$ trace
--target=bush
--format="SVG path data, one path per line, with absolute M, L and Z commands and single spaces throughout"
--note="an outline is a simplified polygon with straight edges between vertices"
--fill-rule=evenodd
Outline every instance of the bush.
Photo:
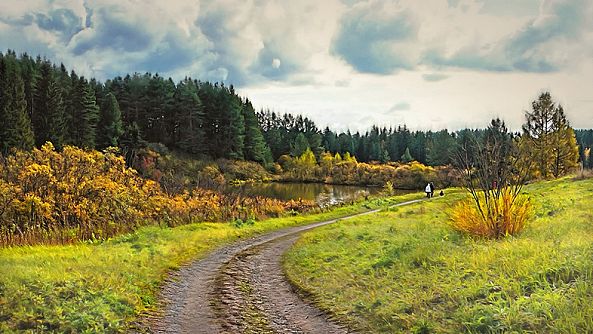
M 258 219 L 279 216 L 285 212 L 295 210 L 304 211 L 315 207 L 314 202 L 302 201 L 298 202 L 227 194 L 200 188 L 182 190 L 187 184 L 175 186 L 175 182 L 167 182 L 162 185 L 151 179 L 144 179 L 133 169 L 127 167 L 123 158 L 117 154 L 117 150 L 109 149 L 105 153 L 68 146 L 58 153 L 50 142 L 40 148 L 28 152 L 18 151 L 0 160 L 0 245 L 47 244 L 59 244 L 85 240 L 103 240 L 122 233 L 129 233 L 141 226 L 162 223 L 173 226 L 200 221 L 220 221 Z M 144 154 L 142 159 L 147 177 L 164 176 L 160 179 L 168 178 L 169 173 L 161 174 L 155 166 L 159 157 Z M 216 165 L 203 167 L 200 176 L 214 182 L 223 177 Z M 172 192 L 172 188 L 180 190 Z
M 124 159 L 112 152 L 85 151 L 76 147 L 66 146 L 58 153 L 50 142 L 41 148 L 28 152 L 18 151 L 2 160 L 0 167 L 0 244 L 64 243 L 76 240 L 102 239 L 121 233 L 127 232 L 161 217 L 162 209 L 162 193 L 158 184 L 151 180 L 144 180 L 134 170 L 126 168 Z
M 397 163 L 380 164 L 376 163 L 358 163 L 355 158 L 349 156 L 343 158 L 338 155 L 334 157 L 326 153 L 322 153 L 319 164 L 316 165 L 312 159 L 306 160 L 306 156 L 292 158 L 288 156 L 281 156 L 278 160 L 282 174 L 281 179 L 285 181 L 310 182 L 315 182 L 335 184 L 383 186 L 388 182 L 392 183 L 393 187 L 399 189 L 423 189 L 428 182 L 435 182 L 437 187 L 446 187 L 460 185 L 460 177 L 451 166 L 444 166 L 436 167 L 426 166 L 416 161 L 405 164 Z M 308 163 L 304 163 L 305 159 Z
M 514 198 L 513 194 L 509 188 L 505 188 L 498 198 L 491 197 L 490 201 L 486 201 L 482 194 L 478 192 L 477 196 L 482 196 L 477 202 L 472 196 L 458 203 L 450 212 L 450 222 L 453 228 L 457 230 L 474 236 L 490 238 L 499 238 L 519 233 L 525 226 L 533 213 L 533 208 L 527 197 L 520 195 Z M 476 203 L 480 203 L 479 207 Z

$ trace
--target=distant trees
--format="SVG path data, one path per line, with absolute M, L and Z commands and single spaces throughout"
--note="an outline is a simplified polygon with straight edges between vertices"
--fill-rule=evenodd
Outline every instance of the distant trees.
M 405 163 L 408 163 L 414 160 L 410 152 L 409 148 L 406 148 L 405 152 L 404 153 L 401 158 L 401 161 Z
M 21 76 L 21 70 L 14 53 L 9 53 L 4 57 L 0 57 L 0 127 L 0 147 L 3 152 L 7 152 L 10 148 L 31 149 L 34 145 L 34 137 L 25 94 L 25 86 Z
M 242 105 L 242 115 L 244 119 L 245 128 L 244 149 L 244 157 L 248 160 L 258 162 L 265 165 L 273 162 L 272 154 L 270 149 L 267 144 L 263 135 L 261 129 L 256 113 L 250 101 L 247 98 Z
M 97 128 L 97 147 L 103 149 L 111 146 L 118 147 L 120 138 L 124 131 L 121 116 L 121 112 L 117 101 L 115 97 L 112 93 L 108 93 L 104 98 L 100 108 L 99 122 Z
M 575 130 L 575 134 L 578 145 L 579 151 L 579 155 L 583 164 L 583 168 L 589 169 L 593 168 L 593 159 L 591 156 L 590 151 L 593 146 L 593 130 L 589 129 L 590 130 Z M 586 154 L 588 150 L 589 154 Z
M 99 108 L 97 105 L 94 91 L 89 85 L 87 80 L 83 77 L 78 78 L 74 72 L 72 72 L 72 88 L 69 95 L 69 104 L 66 110 L 66 116 L 67 132 L 65 143 L 85 148 L 95 148 L 96 140 L 96 130 L 99 117 Z
M 177 85 L 177 89 L 175 97 L 176 121 L 173 121 L 173 126 L 171 130 L 175 138 L 174 142 L 178 143 L 179 148 L 191 154 L 203 154 L 205 150 L 204 115 L 204 107 L 198 95 L 198 89 L 195 83 L 191 80 L 186 78 Z
M 436 131 L 411 131 L 404 125 L 390 128 L 374 126 L 365 132 L 334 131 L 327 127 L 321 131 L 311 119 L 301 115 L 279 114 L 266 110 L 256 111 L 250 101 L 239 96 L 232 86 L 200 81 L 187 77 L 177 83 L 156 74 L 136 73 L 114 78 L 102 83 L 92 78 L 88 80 L 67 69 L 63 64 L 56 66 L 46 60 L 32 58 L 25 54 L 18 58 L 13 51 L 0 55 L 0 149 L 5 153 L 12 148 L 30 148 L 51 141 L 58 149 L 67 144 L 90 148 L 104 149 L 109 146 L 119 146 L 129 159 L 134 160 L 141 148 L 149 143 L 160 143 L 172 150 L 182 151 L 200 158 L 212 158 L 243 159 L 257 162 L 269 167 L 283 155 L 299 157 L 309 148 L 318 162 L 324 152 L 354 157 L 361 162 L 408 162 L 414 160 L 426 165 L 450 165 L 453 149 L 463 145 L 470 136 L 481 136 L 485 130 Z M 537 177 L 560 176 L 576 167 L 578 156 L 575 139 L 580 151 L 593 145 L 593 134 L 578 131 L 576 137 L 560 106 L 554 104 L 548 92 L 534 102 L 532 111 L 528 112 L 520 146 L 538 158 Z M 586 167 L 593 167 L 590 159 L 584 162 Z
M 65 120 L 65 107 L 63 101 L 62 91 L 56 78 L 56 74 L 49 61 L 43 61 L 40 66 L 40 75 L 34 96 L 33 105 L 32 120 L 35 137 L 35 145 L 39 147 L 48 141 L 52 142 L 55 147 L 61 148 L 63 144 L 66 129 Z
M 298 157 L 302 155 L 306 150 L 310 150 L 309 144 L 307 140 L 307 139 L 303 133 L 299 133 L 296 137 L 291 145 L 291 149 L 290 154 L 295 157 Z
M 233 87 L 186 78 L 177 84 L 156 74 L 134 74 L 108 80 L 104 83 L 78 76 L 75 71 L 68 72 L 65 66 L 52 66 L 51 62 L 38 58 L 34 60 L 25 54 L 19 57 L 11 50 L 5 55 L 0 53 L 0 147 L 5 154 L 12 148 L 30 149 L 35 145 L 39 147 L 50 140 L 58 149 L 67 144 L 82 147 L 103 149 L 109 146 L 120 146 L 128 159 L 133 159 L 142 147 L 148 143 L 161 143 L 169 148 L 202 157 L 238 159 L 248 159 L 265 165 L 273 161 L 272 153 L 262 131 L 261 125 L 251 102 L 238 96 Z

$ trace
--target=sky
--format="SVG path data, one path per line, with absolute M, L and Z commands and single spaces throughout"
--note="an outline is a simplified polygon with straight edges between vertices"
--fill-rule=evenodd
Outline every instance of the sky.
M 593 128 L 593 0 L 322 0 L 12 0 L 0 0 L 0 48 L 41 55 L 75 69 L 77 73 L 103 80 L 133 72 L 154 72 L 180 80 L 186 76 L 231 84 L 256 107 L 304 115 L 325 126 L 338 130 L 366 131 L 371 125 L 390 126 L 405 125 L 414 130 L 430 130 L 484 127 L 493 117 L 500 117 L 513 129 L 519 129 L 524 120 L 524 113 L 541 92 L 548 91 L 563 107 L 574 128 Z

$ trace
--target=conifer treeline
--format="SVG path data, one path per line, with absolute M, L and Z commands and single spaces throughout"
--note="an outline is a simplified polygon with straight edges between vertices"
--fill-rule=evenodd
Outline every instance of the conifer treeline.
M 262 134 L 255 111 L 249 100 L 240 98 L 234 91 L 233 87 L 226 87 L 222 84 L 203 82 L 187 78 L 177 83 L 154 74 L 135 74 L 108 80 L 104 83 L 78 76 L 75 71 L 68 72 L 64 64 L 58 67 L 38 56 L 35 60 L 25 53 L 19 57 L 11 50 L 4 55 L 0 53 L 0 121 L 2 128 L 0 135 L 0 148 L 4 154 L 11 148 L 29 149 L 50 141 L 58 148 L 67 144 L 81 147 L 102 149 L 111 146 L 120 146 L 128 156 L 133 156 L 135 150 L 148 143 L 161 143 L 170 148 L 184 151 L 197 156 L 208 156 L 212 158 L 245 159 L 263 163 L 272 162 L 271 153 Z
M 381 128 L 374 126 L 364 134 L 347 132 L 338 133 L 327 128 L 321 131 L 313 121 L 305 117 L 264 111 L 256 113 L 250 101 L 237 95 L 231 86 L 186 78 L 176 83 L 157 74 L 136 74 L 113 78 L 103 83 L 77 75 L 74 70 L 69 72 L 64 65 L 57 66 L 45 59 L 29 57 L 26 53 L 18 57 L 12 50 L 0 55 L 0 149 L 3 154 L 12 148 L 29 149 L 50 141 L 58 148 L 66 144 L 82 147 L 102 149 L 111 146 L 120 146 L 128 159 L 133 159 L 136 151 L 148 143 L 161 143 L 171 149 L 180 150 L 199 157 L 242 159 L 268 164 L 286 154 L 299 157 L 308 147 L 318 156 L 324 151 L 343 154 L 350 152 L 361 162 L 376 161 L 384 162 L 416 160 L 427 165 L 444 165 L 450 163 L 451 151 L 472 134 L 482 130 L 440 131 L 410 131 L 405 125 L 394 128 Z M 576 135 L 581 148 L 593 145 L 593 132 L 577 131 Z

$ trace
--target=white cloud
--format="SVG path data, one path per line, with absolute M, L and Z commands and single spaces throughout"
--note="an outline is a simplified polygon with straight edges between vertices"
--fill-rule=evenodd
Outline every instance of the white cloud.
M 588 0 L 408 0 L 328 1 L 236 0 L 162 1 L 156 0 L 27 0 L 23 1 L 0 1 L 0 38 L 4 47 L 45 56 L 74 68 L 80 74 L 104 79 L 131 72 L 156 72 L 179 79 L 187 75 L 204 80 L 221 80 L 239 87 L 252 98 L 258 107 L 270 107 L 281 111 L 302 112 L 324 124 L 343 128 L 364 129 L 372 123 L 389 124 L 404 122 L 414 128 L 461 127 L 467 125 L 481 126 L 494 116 L 506 116 L 510 125 L 515 127 L 521 124 L 520 110 L 525 109 L 541 89 L 551 89 L 567 106 L 567 112 L 576 126 L 593 126 L 593 110 L 586 87 L 593 87 L 593 3 Z M 403 101 L 409 105 L 390 114 L 385 112 Z

